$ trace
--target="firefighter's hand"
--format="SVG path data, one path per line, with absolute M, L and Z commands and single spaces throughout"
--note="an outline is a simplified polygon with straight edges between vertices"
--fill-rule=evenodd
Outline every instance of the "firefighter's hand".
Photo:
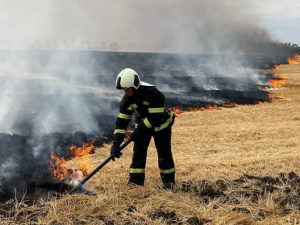
M 114 158 L 120 158 L 120 157 L 122 154 L 120 150 L 120 143 L 113 143 L 112 147 L 111 148 L 111 155 L 115 156 L 111 159 L 114 160 L 116 159 Z

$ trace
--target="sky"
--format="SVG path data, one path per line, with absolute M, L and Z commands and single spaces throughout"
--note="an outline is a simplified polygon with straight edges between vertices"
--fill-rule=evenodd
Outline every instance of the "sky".
M 254 6 L 253 12 L 260 16 L 262 20 L 263 25 L 269 30 L 271 34 L 275 36 L 282 42 L 289 42 L 294 43 L 300 45 L 300 0 L 284 0 L 286 1 L 278 0 L 263 0 L 265 1 L 253 0 L 253 8 Z
M 18 48 L 26 46 L 53 48 L 61 47 L 66 48 L 94 48 L 99 50 L 148 51 L 160 51 L 195 52 L 206 53 L 225 52 L 229 49 L 238 49 L 247 42 L 257 42 L 256 38 L 265 42 L 267 39 L 282 42 L 290 42 L 300 45 L 300 0 L 213 0 L 209 1 L 203 0 L 154 0 L 150 1 L 130 0 L 123 1 L 119 0 L 31 0 L 27 1 L 13 0 L 0 0 L 0 49 L 9 48 Z

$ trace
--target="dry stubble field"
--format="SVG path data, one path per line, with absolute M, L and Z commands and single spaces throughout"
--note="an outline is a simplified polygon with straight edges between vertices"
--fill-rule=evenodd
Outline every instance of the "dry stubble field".
M 131 161 L 132 145 L 126 148 L 122 157 L 107 165 L 88 181 L 85 187 L 94 192 L 96 196 L 76 195 L 68 195 L 49 201 L 38 201 L 32 206 L 26 205 L 26 202 L 15 203 L 15 213 L 13 217 L 3 218 L 1 224 L 158 224 L 300 224 L 300 177 L 299 137 L 300 127 L 300 59 L 298 65 L 283 65 L 272 73 L 284 74 L 290 78 L 280 89 L 269 91 L 275 96 L 285 96 L 272 103 L 265 103 L 253 105 L 239 105 L 233 108 L 223 108 L 219 110 L 210 110 L 187 112 L 182 113 L 176 120 L 173 130 L 173 153 L 176 166 L 176 174 L 177 186 L 173 191 L 167 191 L 159 188 L 161 184 L 157 162 L 156 151 L 152 141 L 149 148 L 146 172 L 146 180 L 145 187 L 130 188 L 126 185 L 128 176 L 128 168 Z M 100 148 L 96 149 L 96 153 L 92 155 L 92 163 L 94 167 L 101 163 L 109 154 L 111 144 L 107 144 Z

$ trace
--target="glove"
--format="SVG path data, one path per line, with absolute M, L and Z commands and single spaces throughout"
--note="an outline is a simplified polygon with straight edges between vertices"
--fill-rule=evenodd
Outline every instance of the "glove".
M 116 157 L 117 158 L 121 158 L 119 157 L 124 153 L 121 153 L 120 148 L 120 144 L 118 141 L 117 143 L 113 143 L 112 147 L 111 148 L 111 155 L 115 156 L 111 159 L 114 161 Z

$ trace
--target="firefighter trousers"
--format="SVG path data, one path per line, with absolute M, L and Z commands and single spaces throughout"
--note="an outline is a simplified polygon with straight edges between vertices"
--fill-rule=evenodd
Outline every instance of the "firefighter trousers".
M 175 184 L 175 168 L 171 148 L 171 138 L 172 128 L 173 122 L 169 126 L 159 131 L 155 132 L 151 134 L 146 132 L 142 139 L 135 141 L 134 144 L 132 162 L 130 166 L 129 177 L 129 182 L 138 185 L 144 185 L 145 175 L 145 170 L 147 155 L 147 150 L 152 137 L 153 135 L 155 145 L 157 150 L 158 158 L 158 164 L 160 171 L 160 175 L 162 180 L 164 184 L 169 183 Z

